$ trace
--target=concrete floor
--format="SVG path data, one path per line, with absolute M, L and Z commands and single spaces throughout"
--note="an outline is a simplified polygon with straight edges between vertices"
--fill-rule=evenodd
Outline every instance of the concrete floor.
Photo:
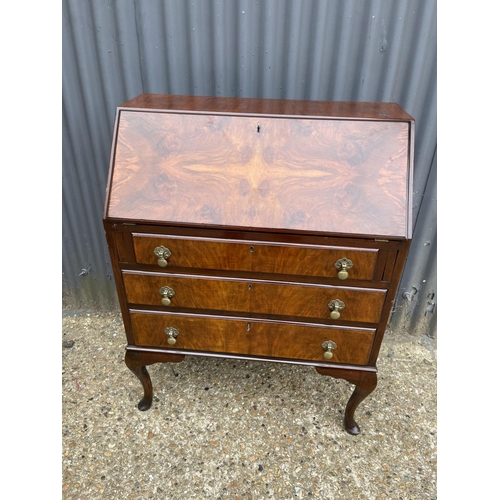
M 63 419 L 62 496 L 63 500 L 92 499 L 280 499 L 436 499 L 436 491 L 436 373 L 437 365 L 435 340 L 387 331 L 379 358 L 379 381 L 376 389 L 355 412 L 362 433 L 355 437 L 346 433 L 342 426 L 343 412 L 353 386 L 346 382 L 319 375 L 313 368 L 279 364 L 190 357 L 177 364 L 154 365 L 149 368 L 154 390 L 154 403 L 150 411 L 142 412 L 135 407 L 143 393 L 140 384 L 123 362 L 126 342 L 120 314 L 73 314 L 67 311 L 63 317 Z

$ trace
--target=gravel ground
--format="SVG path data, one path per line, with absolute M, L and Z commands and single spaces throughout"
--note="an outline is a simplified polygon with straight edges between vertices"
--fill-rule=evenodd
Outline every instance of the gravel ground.
M 437 462 L 436 408 L 436 345 L 434 340 L 387 331 L 379 358 L 379 380 L 377 388 L 358 408 L 356 415 L 362 433 L 351 437 L 342 428 L 343 411 L 353 388 L 348 382 L 319 375 L 313 368 L 278 364 L 193 357 L 186 357 L 182 363 L 152 365 L 148 369 L 153 381 L 154 401 L 150 411 L 142 412 L 135 407 L 143 393 L 140 384 L 123 362 L 126 343 L 120 313 L 76 314 L 66 311 L 62 320 L 62 390 L 62 496 L 63 500 L 92 499 L 292 499 L 435 499 Z

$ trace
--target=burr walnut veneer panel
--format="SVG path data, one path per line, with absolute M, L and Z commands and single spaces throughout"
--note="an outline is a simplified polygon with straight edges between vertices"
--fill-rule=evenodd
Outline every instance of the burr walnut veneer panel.
M 109 206 L 109 217 L 238 227 L 273 228 L 339 233 L 406 236 L 406 211 L 408 146 L 409 126 L 407 122 L 286 119 L 216 115 L 122 111 L 115 154 L 115 167 Z

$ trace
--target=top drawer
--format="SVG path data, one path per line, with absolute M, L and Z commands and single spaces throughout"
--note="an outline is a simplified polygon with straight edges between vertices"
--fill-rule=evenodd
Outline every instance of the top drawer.
M 170 236 L 141 234 L 135 233 L 133 239 L 136 260 L 138 264 L 154 265 L 157 269 L 168 266 L 195 269 L 207 269 L 231 271 L 241 271 L 321 277 L 331 277 L 340 279 L 372 280 L 378 253 L 378 249 L 361 249 L 349 247 L 320 246 L 262 242 L 256 241 L 219 240 L 207 238 Z M 166 253 L 160 253 L 166 248 Z

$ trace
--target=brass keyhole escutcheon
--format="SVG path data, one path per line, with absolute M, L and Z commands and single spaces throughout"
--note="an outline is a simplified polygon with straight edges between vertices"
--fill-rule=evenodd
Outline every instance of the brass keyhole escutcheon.
M 179 331 L 173 327 L 167 327 L 164 331 L 164 333 L 168 336 L 167 343 L 171 345 L 175 345 L 176 343 L 176 339 L 179 335 Z
M 161 301 L 164 306 L 167 306 L 171 304 L 171 298 L 175 295 L 175 291 L 171 288 L 167 286 L 166 286 L 159 288 L 159 292 L 162 297 Z
M 329 360 L 333 358 L 333 354 L 331 351 L 337 348 L 337 344 L 334 342 L 330 340 L 329 340 L 322 343 L 322 347 L 325 352 L 323 353 L 324 358 Z
M 334 299 L 328 303 L 328 308 L 331 310 L 330 317 L 335 320 L 340 318 L 340 310 L 344 309 L 346 304 L 342 301 L 338 299 Z
M 338 272 L 337 276 L 340 280 L 344 280 L 348 278 L 349 275 L 347 271 L 353 267 L 353 265 L 352 261 L 346 258 L 341 258 L 336 261 L 334 265 Z
M 163 246 L 159 246 L 154 249 L 154 253 L 158 259 L 157 264 L 161 267 L 166 267 L 168 264 L 167 260 L 171 255 L 171 251 L 167 248 Z

